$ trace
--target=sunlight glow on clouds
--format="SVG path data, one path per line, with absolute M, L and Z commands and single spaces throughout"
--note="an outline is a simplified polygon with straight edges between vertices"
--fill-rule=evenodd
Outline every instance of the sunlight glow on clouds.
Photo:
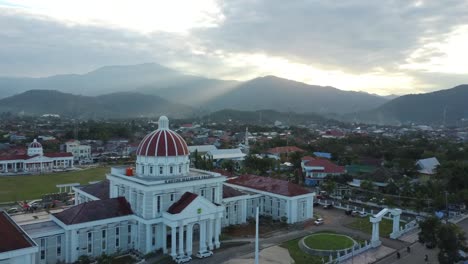
M 456 29 L 443 41 L 439 42 L 429 42 L 413 52 L 407 60 L 407 64 L 401 65 L 401 69 L 408 69 L 425 71 L 429 72 L 463 74 L 468 74 L 468 26 L 464 26 Z
M 173 0 L 148 0 L 142 1 L 120 0 L 100 0 L 96 1 L 90 0 L 71 1 L 63 0 L 43 0 L 39 1 L 31 0 L 19 0 L 9 1 L 0 1 L 0 5 L 19 8 L 34 13 L 48 16 L 72 24 L 86 24 L 97 25 L 101 24 L 115 27 L 119 27 L 133 30 L 145 33 L 156 31 L 162 31 L 178 33 L 187 33 L 190 29 L 200 27 L 212 27 L 216 26 L 223 20 L 223 16 L 216 3 L 212 0 L 195 1 Z

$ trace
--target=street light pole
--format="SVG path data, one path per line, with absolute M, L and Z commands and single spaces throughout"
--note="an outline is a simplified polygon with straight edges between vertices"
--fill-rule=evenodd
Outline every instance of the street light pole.
M 259 208 L 257 205 L 256 212 L 256 225 L 255 242 L 255 264 L 259 264 Z

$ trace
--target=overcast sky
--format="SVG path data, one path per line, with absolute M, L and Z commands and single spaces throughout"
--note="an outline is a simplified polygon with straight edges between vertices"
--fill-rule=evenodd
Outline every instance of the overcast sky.
M 347 90 L 357 90 L 381 94 L 396 94 L 415 93 L 449 88 L 462 83 L 468 83 L 468 1 L 462 0 L 380 0 L 348 0 L 344 1 L 310 0 L 306 1 L 260 0 L 201 1 L 173 0 L 169 1 L 91 0 L 68 1 L 64 0 L 0 0 L 0 76 L 44 76 L 66 73 L 84 73 L 106 65 L 121 65 L 154 62 L 186 72 L 215 78 L 245 80 L 265 75 L 273 75 L 317 85 L 328 85 Z

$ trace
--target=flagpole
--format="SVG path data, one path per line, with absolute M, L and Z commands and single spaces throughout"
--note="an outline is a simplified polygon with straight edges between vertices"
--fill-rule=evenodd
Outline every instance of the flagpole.
M 259 264 L 259 208 L 257 205 L 256 212 L 256 225 L 255 242 L 255 264 Z

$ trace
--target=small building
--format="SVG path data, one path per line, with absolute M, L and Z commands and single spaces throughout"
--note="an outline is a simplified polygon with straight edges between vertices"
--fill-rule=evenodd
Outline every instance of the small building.
M 337 165 L 327 159 L 310 157 L 311 156 L 307 156 L 302 158 L 301 166 L 305 177 L 305 181 L 306 185 L 313 186 L 319 185 L 323 181 L 326 176 L 331 175 L 341 175 L 346 172 L 345 167 Z
M 314 156 L 318 157 L 319 158 L 323 158 L 330 159 L 332 158 L 332 154 L 331 153 L 323 152 L 313 152 Z
M 422 174 L 426 174 L 431 175 L 436 173 L 436 169 L 440 164 L 436 157 L 430 157 L 432 158 L 421 159 L 416 162 L 416 165 L 418 169 L 418 172 Z
M 83 145 L 77 140 L 70 140 L 64 144 L 65 152 L 73 153 L 74 161 L 79 164 L 87 163 L 91 163 L 92 162 L 91 151 L 91 146 L 87 145 Z
M 196 151 L 199 153 L 197 154 L 203 155 L 207 153 L 208 152 L 217 150 L 217 147 L 213 145 L 197 145 L 193 146 L 188 146 L 189 151 L 190 153 L 194 153 Z
M 245 159 L 246 155 L 240 148 L 236 148 L 234 149 L 218 149 L 209 151 L 205 154 L 206 158 L 210 159 L 213 161 L 213 165 L 218 167 L 219 166 L 220 166 L 223 161 L 227 160 L 231 160 L 235 162 L 238 169 L 241 165 L 241 162 Z

